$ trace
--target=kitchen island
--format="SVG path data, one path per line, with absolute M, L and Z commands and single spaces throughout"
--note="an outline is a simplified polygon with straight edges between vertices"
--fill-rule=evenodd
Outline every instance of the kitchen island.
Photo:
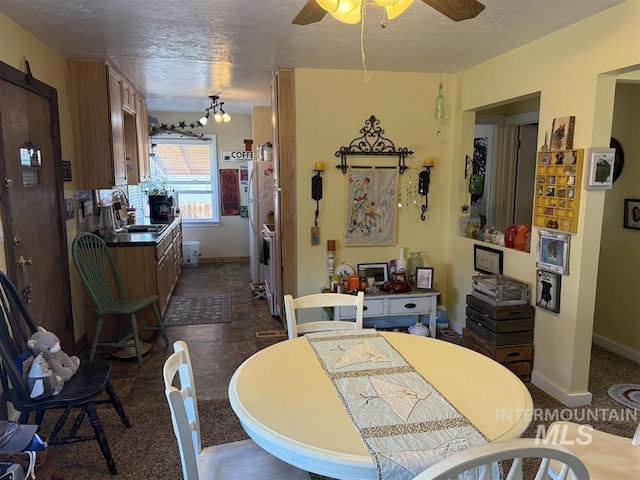
M 177 217 L 155 232 L 146 232 L 118 233 L 112 236 L 103 238 L 107 244 L 119 267 L 128 295 L 133 296 L 155 294 L 159 296 L 158 307 L 163 317 L 179 276 L 182 265 L 182 231 L 181 218 Z M 136 315 L 140 326 L 147 326 L 156 324 L 151 311 L 145 310 Z M 90 321 L 87 330 L 90 335 L 95 331 L 95 323 Z M 100 336 L 115 335 L 115 328 L 113 332 L 105 329 L 104 333 Z

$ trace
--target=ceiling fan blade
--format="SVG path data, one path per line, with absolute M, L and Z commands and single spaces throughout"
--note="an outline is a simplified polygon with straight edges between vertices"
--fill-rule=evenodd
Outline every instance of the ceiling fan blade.
M 308 0 L 293 20 L 292 23 L 299 25 L 305 25 L 317 22 L 323 19 L 327 12 L 314 0 Z
M 460 21 L 474 18 L 485 9 L 484 5 L 476 0 L 421 0 L 425 3 L 449 18 L 454 21 Z

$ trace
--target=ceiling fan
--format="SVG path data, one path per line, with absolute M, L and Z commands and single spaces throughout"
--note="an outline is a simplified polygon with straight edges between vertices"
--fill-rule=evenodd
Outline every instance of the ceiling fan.
M 454 21 L 459 21 L 474 18 L 484 10 L 485 6 L 476 0 L 421 0 L 425 3 L 449 18 Z M 328 12 L 319 3 L 335 5 L 334 10 L 338 8 L 337 6 L 340 2 L 333 0 L 329 1 L 325 0 L 308 0 L 293 20 L 292 24 L 304 25 L 315 23 L 323 19 Z M 402 12 L 411 1 L 405 1 L 401 3 L 405 4 L 395 16 Z M 381 6 L 392 3 L 392 1 L 374 1 Z M 359 6 L 361 2 L 357 0 L 354 5 Z M 344 23 L 357 23 L 357 21 L 350 21 Z M 354 4 L 353 0 L 346 3 Z M 393 18 L 390 14 L 388 18 Z M 359 22 L 359 15 L 357 15 L 358 20 Z

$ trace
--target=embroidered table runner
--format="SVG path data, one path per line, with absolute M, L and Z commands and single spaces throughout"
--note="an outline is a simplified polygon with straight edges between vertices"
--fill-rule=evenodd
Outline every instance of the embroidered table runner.
M 409 480 L 428 467 L 456 452 L 487 443 L 487 438 L 481 433 L 436 390 L 386 339 L 373 329 L 363 329 L 312 333 L 305 335 L 324 369 L 331 380 L 377 466 L 379 479 Z

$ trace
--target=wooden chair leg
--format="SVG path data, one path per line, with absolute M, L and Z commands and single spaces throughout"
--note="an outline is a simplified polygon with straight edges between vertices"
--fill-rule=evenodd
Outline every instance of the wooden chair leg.
M 139 337 L 138 327 L 137 320 L 135 313 L 131 313 L 131 326 L 133 334 L 134 341 L 134 345 L 138 364 L 139 367 L 142 367 L 142 356 L 141 345 Z
M 165 342 L 165 345 L 169 346 L 169 342 L 168 337 L 166 333 L 165 327 L 162 321 L 162 319 L 157 306 L 157 302 L 154 302 L 151 306 L 155 317 L 156 319 L 158 324 L 158 328 Z
M 126 428 L 130 428 L 131 426 L 130 422 L 126 414 L 119 398 L 112 385 L 110 381 L 108 381 L 105 390 L 109 398 L 111 403 L 116 411 L 119 415 L 123 424 Z
M 103 316 L 99 316 L 97 321 L 96 330 L 95 336 L 92 344 L 89 356 L 89 361 L 93 361 L 94 358 L 97 350 L 97 346 L 100 334 L 103 326 L 103 322 L 104 322 Z
M 95 434 L 96 439 L 105 459 L 107 466 L 112 475 L 117 475 L 117 471 L 115 463 L 110 450 L 107 438 L 96 411 L 92 403 L 86 403 L 84 407 Z

